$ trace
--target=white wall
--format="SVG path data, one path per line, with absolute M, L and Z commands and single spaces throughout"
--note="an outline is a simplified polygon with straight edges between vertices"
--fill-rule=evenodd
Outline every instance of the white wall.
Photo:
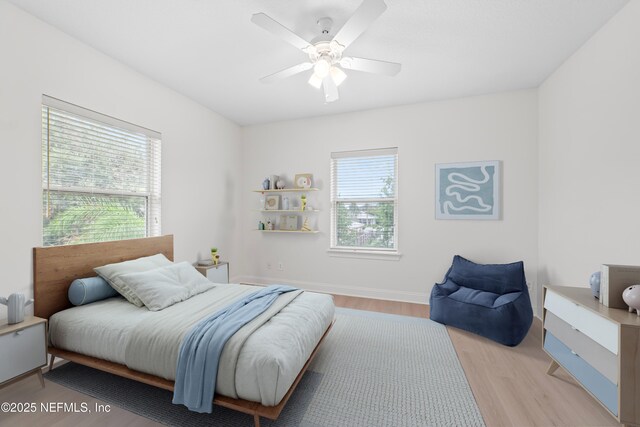
M 604 263 L 640 265 L 640 111 L 640 1 L 631 1 L 541 86 L 539 93 L 539 187 L 540 191 L 539 212 L 539 279 L 541 284 L 588 286 L 588 277 Z
M 243 279 L 248 281 L 293 283 L 308 289 L 369 297 L 426 303 L 433 283 L 441 280 L 456 253 L 479 262 L 496 263 L 524 260 L 529 282 L 534 282 L 537 269 L 537 92 L 530 90 L 431 103 L 427 103 L 324 117 L 254 126 L 243 128 L 244 172 L 243 191 L 244 212 L 242 216 L 244 269 Z M 331 257 L 328 253 L 330 229 L 330 190 L 329 169 L 331 152 L 386 147 L 397 146 L 399 151 L 399 248 L 403 255 L 399 261 L 386 261 Z M 478 160 L 503 160 L 503 219 L 499 221 L 435 221 L 434 216 L 434 164 Z M 309 197 L 322 211 L 318 216 L 319 235 L 288 235 L 252 232 L 262 215 L 251 210 L 258 208 L 259 194 L 253 192 L 268 174 L 288 175 L 289 179 L 301 172 L 311 172 L 322 191 Z M 284 262 L 284 271 L 277 271 L 278 261 Z
M 539 89 L 444 101 L 242 128 L 0 0 L 0 178 L 2 185 L 0 217 L 0 262 L 3 269 L 0 296 L 17 291 L 32 293 L 31 248 L 41 243 L 40 101 L 44 93 L 163 133 L 163 232 L 176 234 L 176 260 L 194 260 L 212 245 L 220 247 L 236 279 L 263 282 L 284 282 L 322 291 L 426 303 L 432 284 L 441 279 L 454 253 L 482 262 L 525 261 L 529 283 L 586 286 L 587 277 L 603 263 L 639 264 L 640 240 L 638 183 L 640 179 L 640 19 L 640 2 L 631 2 L 548 79 Z M 398 262 L 329 257 L 329 156 L 332 151 L 399 146 L 400 250 L 404 255 Z M 499 221 L 434 221 L 434 163 L 497 159 L 503 161 L 503 219 Z M 269 173 L 291 176 L 297 172 L 312 172 L 321 191 L 310 200 L 323 211 L 317 217 L 318 235 L 268 235 L 250 231 L 262 216 L 254 211 L 260 195 L 252 192 Z M 285 264 L 283 272 L 276 270 L 279 262 Z M 0 320 L 7 312 L 0 306 Z
M 32 247 L 42 245 L 41 188 L 41 136 L 40 109 L 42 93 L 161 132 L 163 136 L 162 176 L 163 192 L 163 234 L 175 234 L 175 259 L 194 261 L 212 245 L 219 247 L 224 258 L 231 261 L 232 275 L 240 268 L 240 228 L 247 226 L 238 222 L 234 213 L 240 210 L 240 184 L 238 180 L 241 162 L 240 129 L 237 125 L 145 77 L 18 9 L 4 0 L 0 0 L 0 181 L 2 185 L 0 191 L 0 262 L 2 269 L 0 297 L 18 291 L 32 294 Z M 6 318 L 6 308 L 0 305 L 0 319 Z

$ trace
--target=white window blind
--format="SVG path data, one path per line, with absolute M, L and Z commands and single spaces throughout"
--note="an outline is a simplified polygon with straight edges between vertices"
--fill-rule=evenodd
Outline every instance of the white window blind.
M 43 246 L 62 245 L 136 238 L 161 235 L 161 147 L 160 134 L 44 95 L 42 109 Z
M 398 159 L 397 148 L 382 149 L 332 153 L 331 158 L 331 221 L 332 225 L 331 242 L 331 249 L 348 249 L 354 251 L 366 251 L 397 252 L 397 181 Z

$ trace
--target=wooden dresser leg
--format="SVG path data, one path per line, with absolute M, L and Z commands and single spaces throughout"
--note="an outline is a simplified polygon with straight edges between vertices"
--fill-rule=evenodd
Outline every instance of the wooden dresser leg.
M 554 360 L 552 360 L 550 365 L 549 366 L 547 371 L 547 375 L 553 375 L 554 372 L 558 369 L 560 365 Z
M 54 355 L 50 355 L 49 371 L 51 371 L 53 370 L 54 360 L 55 362 L 55 357 Z
M 258 414 L 254 414 L 254 427 L 260 427 L 260 416 Z
M 45 384 L 41 369 L 38 369 L 36 372 L 37 375 L 39 380 L 42 387 L 43 389 L 45 386 Z

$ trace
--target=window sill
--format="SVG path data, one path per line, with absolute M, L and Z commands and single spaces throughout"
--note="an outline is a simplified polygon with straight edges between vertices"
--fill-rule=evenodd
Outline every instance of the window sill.
M 374 251 L 350 249 L 343 249 L 331 248 L 327 250 L 328 256 L 337 257 L 378 260 L 391 261 L 399 261 L 402 255 L 399 251 Z

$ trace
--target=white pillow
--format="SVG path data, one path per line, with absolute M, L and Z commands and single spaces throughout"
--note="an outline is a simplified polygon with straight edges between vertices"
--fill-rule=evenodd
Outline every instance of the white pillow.
M 121 275 L 119 279 L 132 289 L 150 311 L 158 311 L 202 293 L 216 286 L 202 275 L 188 262 L 181 262 L 148 271 Z
M 133 260 L 101 266 L 93 269 L 97 274 L 107 281 L 110 285 L 130 302 L 141 308 L 144 304 L 132 289 L 127 286 L 119 277 L 125 274 L 142 272 L 174 264 L 162 254 L 158 254 L 152 256 L 144 257 Z

